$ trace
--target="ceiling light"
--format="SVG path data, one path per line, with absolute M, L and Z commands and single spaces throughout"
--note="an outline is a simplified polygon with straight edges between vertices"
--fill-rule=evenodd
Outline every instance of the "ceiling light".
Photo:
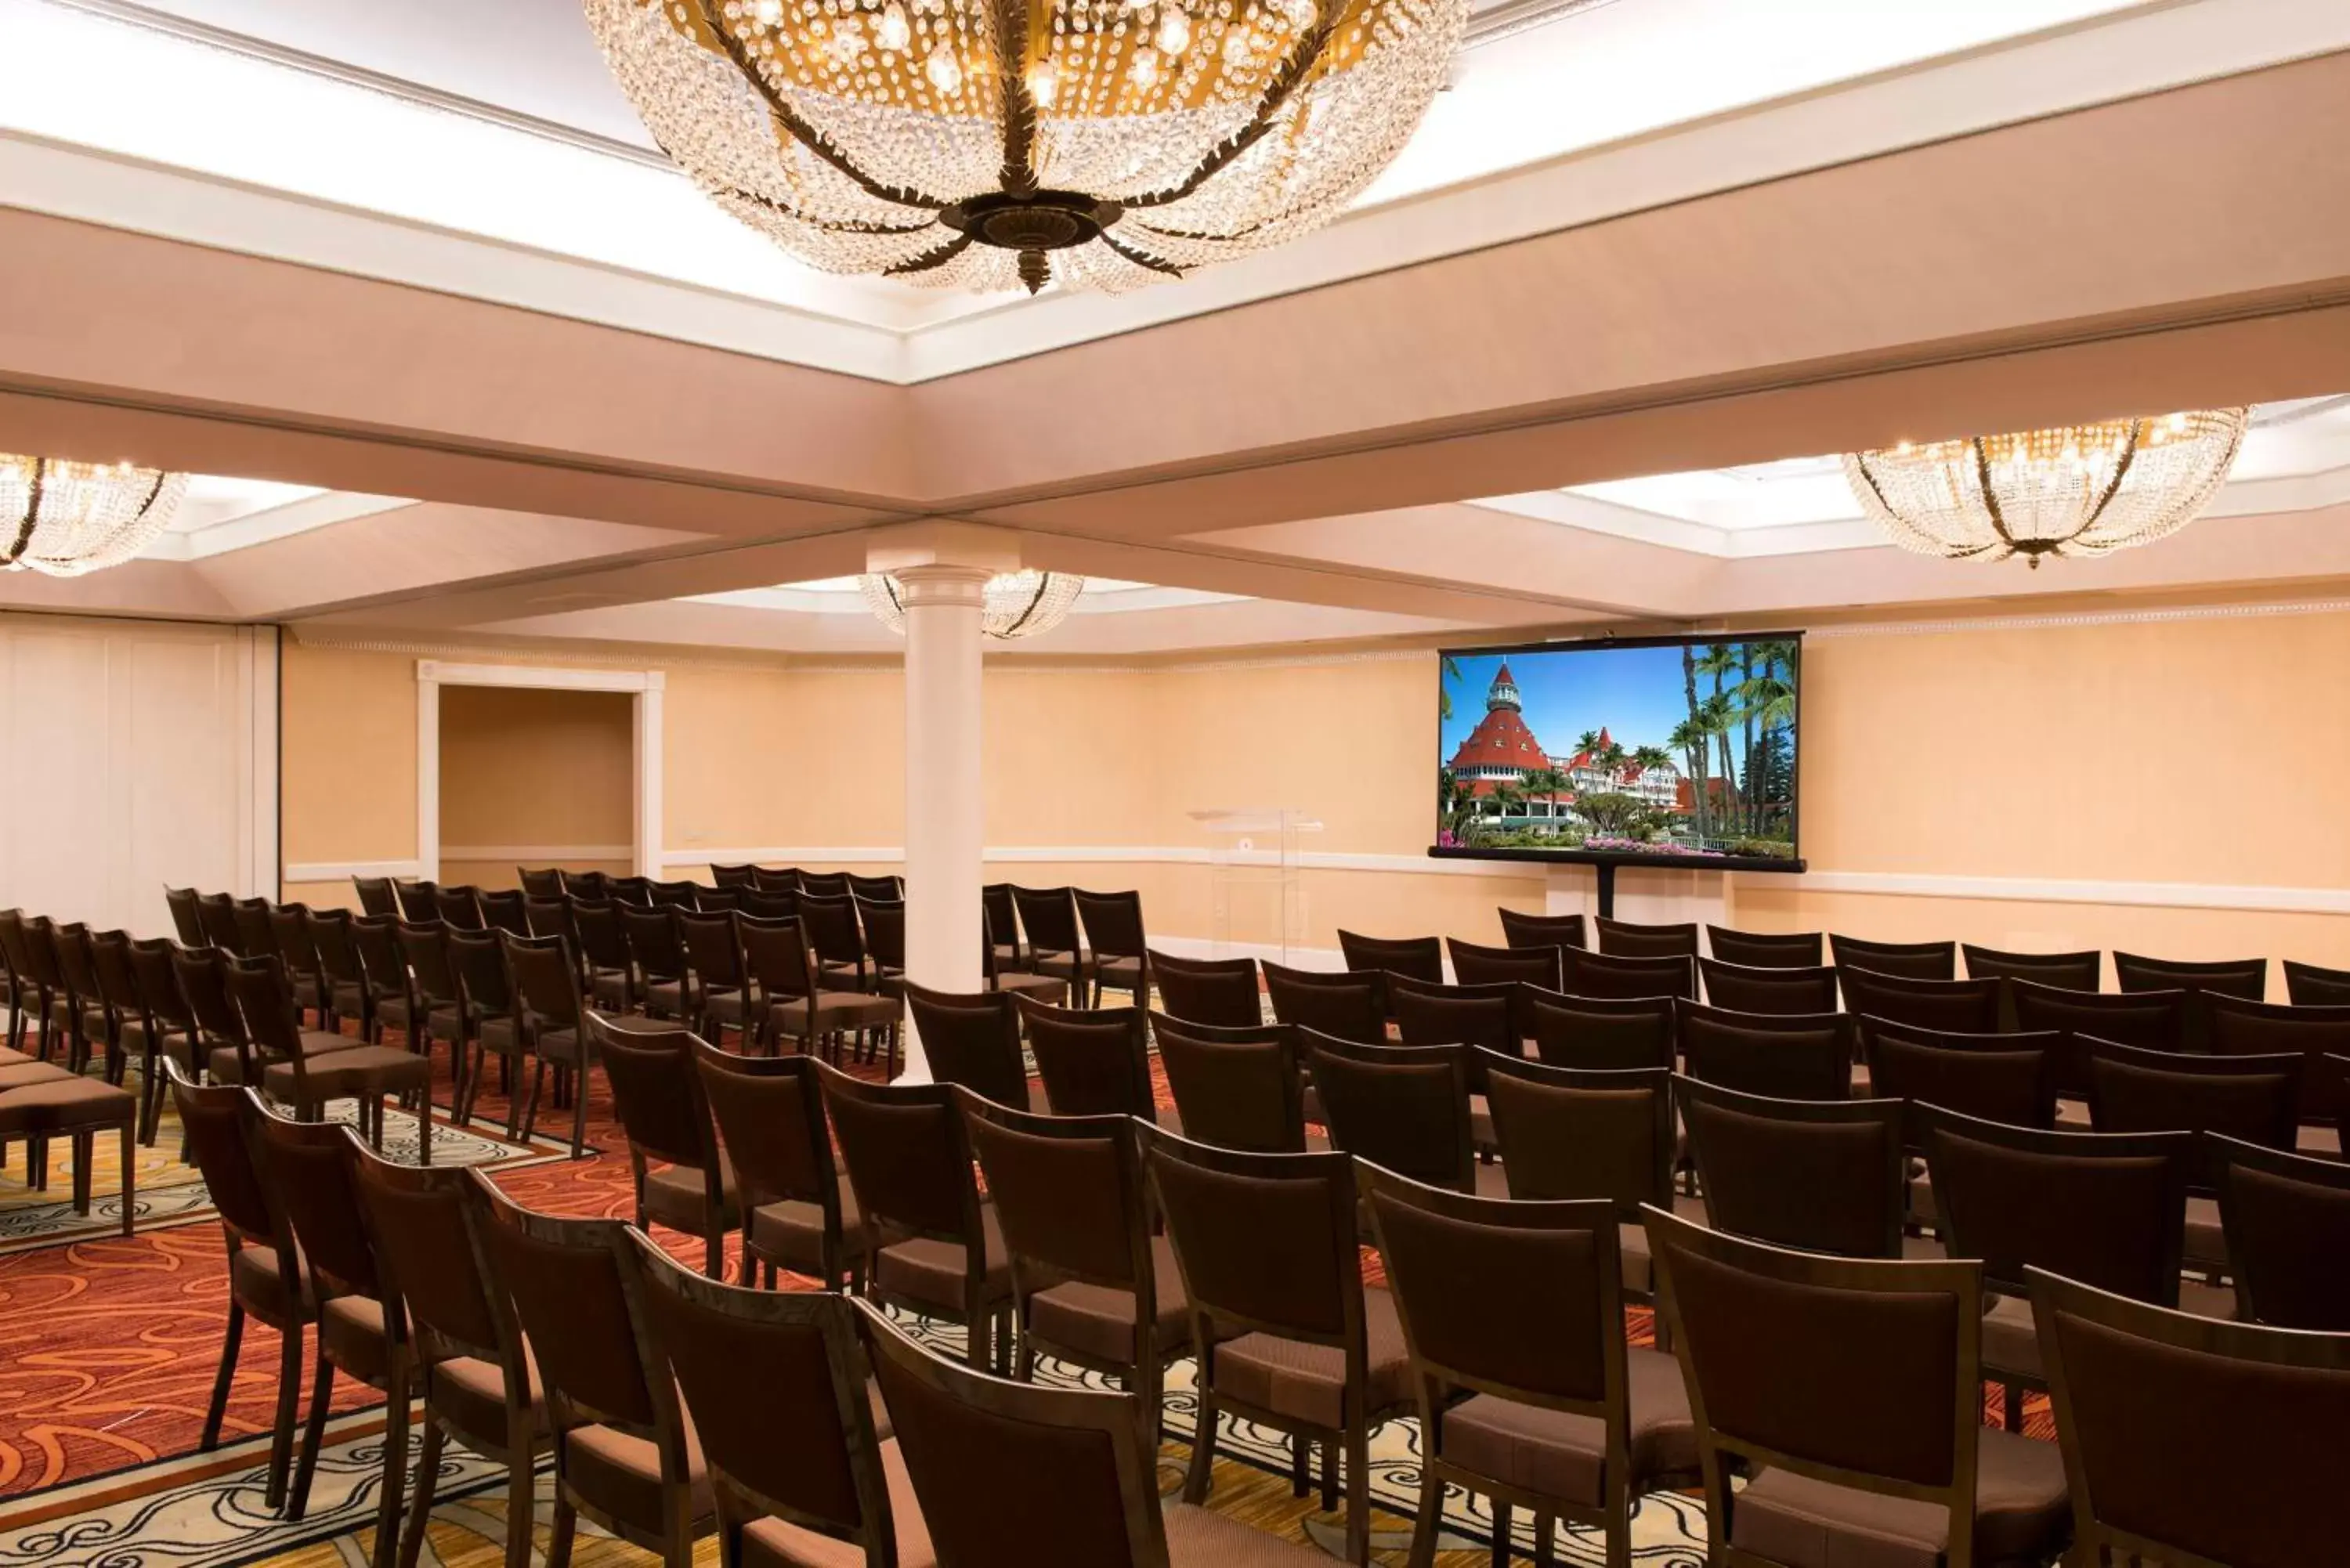
M 981 629 L 985 636 L 1001 640 L 1016 640 L 1048 631 L 1061 623 L 1086 586 L 1086 578 L 1067 574 L 1024 569 L 993 576 L 984 587 Z M 867 574 L 857 580 L 871 613 L 891 629 L 902 633 L 905 629 L 902 587 L 890 574 Z
M 31 569 L 52 576 L 76 576 L 120 564 L 138 556 L 165 529 L 187 488 L 189 476 L 120 463 L 109 465 L 0 453 L 0 570 Z
M 993 0 L 985 5 L 912 0 L 913 26 L 902 0 L 833 0 L 794 7 L 730 0 L 583 0 L 617 79 L 665 151 L 725 209 L 817 267 L 974 290 L 1134 287 L 1289 241 L 1330 221 L 1397 155 L 1441 84 L 1461 37 L 1471 0 L 1221 0 L 1198 15 L 1161 0 L 1149 26 L 1096 0 Z M 830 64 L 868 16 L 882 52 L 845 79 Z
M 2246 430 L 2248 409 L 2236 408 L 2112 421 L 2009 434 L 1898 446 L 1844 457 L 1846 477 L 1866 514 L 1903 549 L 1955 559 L 2003 560 L 2021 555 L 2035 568 L 2043 556 L 2086 556 L 2147 543 L 2181 529 L 2201 513 L 2229 475 Z

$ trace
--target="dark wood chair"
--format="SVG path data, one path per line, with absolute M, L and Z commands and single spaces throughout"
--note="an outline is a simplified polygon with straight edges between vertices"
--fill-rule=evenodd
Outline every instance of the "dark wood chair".
M 648 1015 L 683 1021 L 692 1019 L 698 1009 L 690 965 L 676 922 L 674 905 L 654 903 L 642 906 L 620 902 L 615 907 L 627 941 L 636 981 L 634 1002 Z
M 747 888 L 754 886 L 758 867 L 748 863 L 733 865 L 712 863 L 710 867 L 713 885 L 722 888 Z
M 1836 972 L 1832 967 L 1801 968 L 1786 966 L 1757 969 L 1706 957 L 1698 961 L 1706 1001 L 1714 1007 L 1748 1013 L 1819 1014 L 1836 1011 L 1838 993 Z
M 614 900 L 572 898 L 569 934 L 577 938 L 577 961 L 582 969 L 587 1000 L 598 1009 L 613 1012 L 633 1011 L 638 1002 L 638 979 L 620 911 L 623 906 Z
M 1366 1045 L 1308 1032 L 1299 1031 L 1305 1066 L 1334 1147 L 1428 1185 L 1457 1191 L 1506 1196 L 1505 1179 L 1492 1165 L 1480 1165 L 1470 1112 L 1472 1048 L 1464 1044 Z
M 1711 1227 L 1784 1247 L 1853 1258 L 1898 1259 L 1904 1255 L 1905 1169 L 1902 1104 L 1887 1100 L 1797 1100 L 1755 1096 L 1682 1076 L 1674 1084 Z
M 2003 981 L 1996 979 L 1925 979 L 1839 966 L 1837 973 L 1847 1012 L 1857 1016 L 1877 1018 L 1895 1024 L 1953 1033 L 1992 1033 L 2000 1028 Z M 2027 1023 L 2026 1027 L 2038 1028 L 2043 1025 Z
M 533 898 L 555 898 L 560 897 L 564 889 L 564 874 L 559 868 L 517 867 L 517 885 L 525 897 Z
M 652 880 L 648 883 L 648 890 L 652 905 L 657 908 L 691 910 L 699 909 L 702 885 L 689 879 L 667 881 Z
M 360 916 L 350 921 L 349 933 L 353 950 L 366 979 L 369 1012 L 362 1036 L 369 1044 L 382 1044 L 387 1025 L 400 1027 L 407 1038 L 411 1020 L 423 1018 L 425 1010 L 400 945 L 400 922 L 395 917 Z
M 2336 1119 L 2350 1107 L 2350 1098 L 2342 1094 L 2339 1075 L 2327 1066 L 2326 1057 L 2350 1055 L 2350 1002 L 2341 1005 L 2273 1004 L 2214 994 L 2206 997 L 2208 1040 L 2213 1054 L 2236 1056 L 2299 1053 L 2304 1062 L 2300 1097 L 2303 1145 L 2315 1152 L 2339 1154 L 2342 1148 L 2333 1131 Z
M 1302 971 L 1266 961 L 1261 963 L 1270 1003 L 1277 1022 L 1342 1038 L 1377 1044 L 1387 1038 L 1386 985 L 1381 972 L 1357 970 L 1333 972 Z
M 1319 1553 L 1189 1503 L 1161 1503 L 1156 1485 L 1152 1446 L 1139 1436 L 1143 1421 L 1132 1394 L 1006 1382 L 956 1366 L 917 1345 L 880 1314 L 859 1303 L 869 1359 L 885 1396 L 936 1562 L 962 1568 L 1022 1568 L 1026 1563 L 1125 1564 L 1134 1568 L 1312 1568 Z M 1016 1532 L 1004 1528 L 1007 1518 L 1024 1521 Z
M 1073 888 L 1073 895 L 1091 957 L 1091 1006 L 1099 1007 L 1105 986 L 1130 992 L 1135 1007 L 1147 1007 L 1152 977 L 1150 973 L 1151 954 L 1148 945 L 1139 891 L 1099 893 Z
M 265 898 L 230 899 L 229 917 L 237 930 L 238 943 L 233 950 L 235 956 L 252 958 L 279 956 L 276 944 L 276 929 L 272 918 L 272 906 Z
M 530 1081 L 523 1105 L 517 1136 L 528 1137 L 535 1129 L 541 1096 L 550 1068 L 554 1072 L 558 1095 L 567 1089 L 573 1116 L 570 1158 L 577 1159 L 584 1156 L 588 1072 L 594 1059 L 594 1043 L 586 1025 L 591 1015 L 581 989 L 580 974 L 560 938 L 519 938 L 497 932 L 523 1048 L 530 1061 Z
M 2287 987 L 2289 1002 L 2295 1005 L 2350 1006 L 2350 971 L 2286 960 L 2282 966 Z
M 236 911 L 236 900 L 226 892 L 199 896 L 197 912 L 203 938 L 203 943 L 188 945 L 215 947 L 235 956 L 244 956 L 244 934 Z M 437 919 L 437 913 L 427 917 Z
M 268 906 L 268 918 L 273 938 L 272 950 L 279 957 L 297 1009 L 304 1013 L 317 1012 L 320 1029 L 331 1033 L 337 1028 L 331 1014 L 329 996 L 315 940 L 310 928 L 310 910 L 303 904 Z
M 1443 984 L 1445 978 L 1442 940 L 1435 937 L 1392 939 L 1366 936 L 1340 929 L 1336 934 L 1347 970 L 1382 977 L 1380 1005 L 1388 1007 L 1383 982 L 1386 976 L 1396 976 L 1427 984 Z
M 906 1004 L 935 1083 L 963 1085 L 993 1102 L 1024 1111 L 1030 1107 L 1028 1075 L 1021 1042 L 1021 1017 L 1014 996 L 1004 992 L 948 993 L 908 983 Z
M 2350 1333 L 2350 1164 L 2297 1154 L 2207 1132 L 2202 1140 L 2209 1166 L 2216 1175 L 2228 1272 L 2233 1282 L 2238 1320 L 2331 1334 Z
M 879 899 L 860 895 L 855 899 L 867 951 L 872 966 L 872 990 L 883 995 L 902 995 L 907 961 L 905 937 L 906 906 L 901 899 Z
M 744 1284 L 753 1283 L 752 1265 L 761 1265 L 769 1286 L 778 1268 L 817 1280 L 828 1290 L 861 1289 L 866 1270 L 866 1232 L 854 1192 L 837 1169 L 814 1056 L 741 1057 L 697 1040 L 692 1048 L 705 1099 L 722 1138 L 726 1164 L 733 1172 L 742 1220 Z
M 192 947 L 207 945 L 198 910 L 199 892 L 193 888 L 176 888 L 168 887 L 164 889 L 167 908 L 172 920 L 176 937 L 182 945 Z M 359 891 L 363 906 L 367 905 L 368 892 L 364 888 Z M 384 884 L 383 897 L 389 898 L 389 882 Z M 361 883 L 371 879 L 358 878 Z M 5 943 L 0 943 L 0 949 L 5 949 Z
M 1027 968 L 1034 972 L 1066 982 L 1073 996 L 1084 998 L 1091 977 L 1091 956 L 1085 947 L 1078 924 L 1074 888 L 1066 887 L 1039 889 L 1014 886 L 1009 889 L 1027 946 Z M 991 940 L 1000 940 L 1003 933 L 998 931 Z
M 2037 1329 L 2049 1364 L 2052 1399 L 2071 1500 L 2074 1553 L 2083 1561 L 2280 1565 L 2330 1561 L 2341 1552 L 2340 1478 L 2350 1459 L 2350 1338 L 2194 1318 L 2034 1270 L 2029 1279 Z
M 479 930 L 451 929 L 445 938 L 450 964 L 458 985 L 460 1036 L 455 1054 L 454 1119 L 460 1127 L 470 1125 L 492 1055 L 500 1061 L 501 1082 L 510 1096 L 509 1136 L 518 1136 L 519 1096 L 515 1094 L 518 1069 L 528 1050 L 527 1032 L 520 1027 L 503 944 L 514 935 L 502 927 L 491 924 Z
M 1832 961 L 1835 968 L 1922 981 L 1948 981 L 1956 978 L 1958 943 L 1954 941 L 1934 941 L 1912 943 L 1888 943 L 1832 934 L 1828 938 Z
M 420 1162 L 432 1163 L 431 1061 L 397 1047 L 369 1046 L 348 1038 L 300 1030 L 278 959 L 229 960 L 223 981 L 243 1026 L 234 1048 L 229 1053 L 214 1052 L 209 1069 L 216 1080 L 250 1085 L 291 1106 L 303 1121 L 319 1121 L 328 1102 L 348 1097 L 358 1103 L 359 1127 L 376 1149 L 382 1147 L 384 1104 L 390 1097 L 413 1097 L 417 1110 Z
M 673 1376 L 703 1449 L 725 1563 L 803 1568 L 858 1563 L 869 1568 L 916 1568 L 938 1563 L 897 1443 L 888 1437 L 870 1387 L 855 1306 L 840 1295 L 750 1291 L 697 1277 L 680 1268 L 646 1238 L 636 1236 L 626 1263 L 661 1361 Z
M 1448 939 L 1447 944 L 1455 982 L 1463 986 L 1522 984 L 1553 992 L 1560 991 L 1563 984 L 1563 956 L 1559 950 L 1551 948 L 1494 948 Z
M 752 867 L 752 886 L 756 889 L 775 893 L 790 894 L 798 892 L 802 882 L 802 873 L 797 867 L 773 867 L 754 864 Z
M 2178 991 L 2127 994 L 2079 992 L 2022 980 L 2006 981 L 2019 1026 L 2024 1030 L 2061 1032 L 2068 1044 L 2058 1059 L 2060 1094 L 2084 1099 L 2088 1092 L 2086 1052 L 2079 1042 L 2086 1037 L 2153 1050 L 2177 1052 L 2184 1043 L 2187 994 Z
M 868 876 L 847 873 L 847 888 L 852 898 L 864 902 L 903 902 L 906 891 L 904 877 L 897 875 Z
M 660 1554 L 667 1568 L 691 1568 L 693 1542 L 716 1531 L 715 1505 L 702 1449 L 678 1402 L 675 1378 L 653 1347 L 629 1225 L 618 1220 L 559 1217 L 524 1210 L 475 1171 L 467 1190 L 467 1218 L 478 1250 L 486 1262 L 493 1309 L 507 1317 L 499 1340 L 519 1356 L 525 1340 L 539 1374 L 555 1459 L 555 1505 L 546 1568 L 568 1568 L 578 1516 L 584 1516 L 624 1542 Z
M 428 923 L 400 921 L 397 927 L 400 954 L 413 984 L 412 1007 L 389 998 L 379 1001 L 379 1016 L 404 1032 L 408 1049 L 429 1059 L 434 1041 L 447 1042 L 452 1054 L 452 1089 L 463 1085 L 464 1042 L 469 1038 L 463 1018 L 463 1002 L 448 940 L 450 929 L 436 919 Z
M 423 1423 L 416 1483 L 400 1542 L 400 1563 L 411 1568 L 417 1563 L 436 1494 L 443 1440 L 449 1438 L 505 1469 L 507 1517 L 521 1521 L 532 1513 L 537 1459 L 552 1449 L 537 1369 L 518 1339 L 504 1343 L 491 1303 L 484 1267 L 464 1217 L 472 1179 L 463 1168 L 422 1168 L 388 1162 L 349 1140 L 350 1178 L 382 1290 L 385 1338 L 410 1359 L 421 1385 Z M 504 1568 L 531 1568 L 532 1533 L 516 1529 L 507 1532 Z
M 354 877 L 353 882 L 361 914 L 373 917 L 396 917 L 400 913 L 391 877 Z M 188 941 L 183 933 L 182 941 Z
M 2298 1104 L 2304 1063 L 2298 1052 L 2261 1057 L 2147 1051 L 2096 1040 L 2083 1040 L 2088 1057 L 2088 1110 L 2092 1130 L 2116 1133 L 2175 1131 L 2213 1133 L 2282 1150 L 2293 1149 L 2299 1125 Z M 2188 1267 L 2217 1273 L 2225 1268 L 2228 1255 L 2216 1196 L 2218 1174 L 2209 1149 L 2196 1162 L 2186 1214 L 2184 1252 Z
M 1003 945 L 995 940 L 996 927 L 993 911 L 983 906 L 981 958 L 983 989 L 1021 995 L 1053 1005 L 1060 1005 L 1071 999 L 1072 982 L 1066 979 L 1024 969 L 1013 970 L 1001 967 L 996 959 Z
M 2091 950 L 2060 953 L 2017 953 L 1966 944 L 1961 947 L 1968 978 L 2010 981 L 2022 980 L 2066 990 L 2095 993 L 2100 989 L 2103 961 L 2102 950 Z M 2020 1029 L 2012 995 L 2002 996 L 2000 1027 L 2008 1030 Z
M 1649 924 L 1616 920 L 1603 916 L 1596 920 L 1596 950 L 1600 954 L 1621 958 L 1648 958 L 1669 957 L 1698 959 L 1700 949 L 1700 929 L 1695 923 Z
M 798 891 L 824 898 L 846 899 L 851 897 L 852 888 L 850 874 L 844 871 L 818 872 L 801 870 L 797 876 Z
M 307 925 L 318 958 L 320 977 L 324 984 L 328 1028 L 338 1028 L 345 1020 L 358 1024 L 360 1039 L 375 1044 L 375 988 L 354 942 L 354 916 L 346 909 L 310 910 Z
M 518 935 L 531 934 L 527 908 L 528 897 L 522 889 L 485 889 L 480 893 L 478 900 L 485 929 L 507 931 Z
M 1410 1560 L 1425 1566 L 1435 1553 L 1448 1482 L 1493 1500 L 1495 1561 L 1506 1562 L 1513 1507 L 1534 1512 L 1538 1563 L 1551 1561 L 1554 1526 L 1561 1519 L 1601 1531 L 1608 1568 L 1631 1568 L 1631 1512 L 1643 1492 L 1690 1479 L 1699 1468 L 1695 1428 L 1679 1369 L 1669 1353 L 1626 1347 L 1617 1206 L 1607 1200 L 1538 1203 L 1475 1198 L 1423 1185 L 1369 1163 L 1355 1170 L 1385 1264 L 1408 1351 L 1421 1432 L 1420 1498 Z
M 1778 1098 L 1830 1101 L 1852 1097 L 1856 1020 L 1849 1013 L 1754 1014 L 1683 1003 L 1678 1011 L 1678 1035 L 1687 1074 L 1699 1081 L 1749 1094 Z
M 1159 1121 L 1149 1063 L 1149 1015 L 1140 1007 L 1084 1010 L 1063 1009 L 1017 997 L 1017 1012 L 1026 1029 L 1029 1047 L 1052 1114 L 1063 1116 L 1129 1116 L 1152 1123 Z
M 723 1044 L 723 1030 L 736 1029 L 747 1052 L 763 1022 L 764 999 L 752 983 L 736 911 L 680 911 L 673 914 L 689 966 L 694 974 L 697 1009 L 690 1025 L 712 1042 Z
M 640 1229 L 657 1223 L 702 1239 L 704 1272 L 712 1278 L 723 1277 L 725 1238 L 742 1223 L 734 1173 L 722 1154 L 694 1054 L 695 1037 L 681 1028 L 644 1025 L 589 1013 L 585 1023 L 595 1054 L 603 1064 L 617 1116 L 627 1140 L 635 1200 L 635 1221 Z
M 791 1038 L 800 1053 L 822 1053 L 829 1042 L 836 1060 L 840 1056 L 839 1040 L 877 1028 L 890 1033 L 889 1064 L 894 1069 L 897 1054 L 896 1029 L 902 1012 L 901 999 L 866 992 L 835 990 L 826 986 L 802 917 L 772 920 L 739 914 L 736 919 L 751 984 L 767 1006 L 754 1039 L 770 1056 L 779 1052 L 783 1039 Z
M 65 1041 L 65 1065 L 69 1073 L 84 1074 L 111 1032 L 91 957 L 91 934 L 86 925 L 75 922 L 52 925 L 49 935 L 60 983 L 55 990 L 51 1009 L 55 1033 Z
M 858 1201 L 871 1261 L 865 1294 L 965 1326 L 967 1360 L 980 1367 L 1009 1368 L 1012 1288 L 1005 1250 L 994 1205 L 981 1202 L 956 1086 L 951 1083 L 873 1085 L 820 1064 L 818 1071 L 825 1106 Z
M 1309 1146 L 1305 1122 L 1303 1074 L 1295 1030 L 1278 1023 L 1221 1031 L 1153 1015 L 1151 1025 L 1182 1135 L 1197 1141 L 1245 1151 L 1277 1153 L 1304 1152 Z
M 1728 1236 L 1652 1210 L 1647 1217 L 1673 1337 L 1691 1401 L 1716 1560 L 1763 1568 L 1848 1562 L 1977 1565 L 2049 1563 L 2064 1545 L 2069 1524 L 2064 1461 L 2045 1444 L 1981 1426 L 1982 1264 L 1970 1261 L 1829 1258 Z M 1788 1398 L 1789 1388 L 1838 1389 L 1835 1400 Z M 1747 1485 L 1732 1489 L 1732 1467 L 1746 1470 Z
M 982 891 L 983 915 L 993 934 L 992 948 L 993 968 L 1000 972 L 1017 972 L 1031 970 L 1031 956 L 1021 940 L 1017 909 L 1010 883 L 983 884 Z
M 1513 948 L 1587 948 L 1586 918 L 1580 914 L 1556 915 L 1538 915 L 1503 908 L 1496 911 L 1507 945 Z
M 1261 982 L 1254 958 L 1211 960 L 1179 959 L 1154 950 L 1149 960 L 1160 1007 L 1169 1017 L 1182 1021 L 1225 1027 L 1250 1027 L 1263 1022 Z
M 1709 951 L 1717 961 L 1752 969 L 1817 968 L 1825 963 L 1824 934 L 1817 932 L 1781 933 L 1750 932 L 1711 925 L 1705 927 Z
M 1697 964 L 1694 956 L 1679 954 L 1627 955 L 1590 952 L 1575 949 L 1561 949 L 1567 992 L 1586 997 L 1629 999 L 1668 996 L 1695 1001 L 1697 994 Z
M 434 910 L 441 923 L 458 929 L 481 929 L 486 927 L 480 902 L 480 888 L 470 885 L 435 887 L 433 897 Z
M 2183 992 L 2187 1000 L 2181 1025 L 2181 1048 L 2190 1052 L 2210 1051 L 2209 1013 L 2211 1001 L 2224 996 L 2255 1003 L 2266 1000 L 2268 961 L 2264 957 L 2236 961 L 2194 961 L 2160 960 L 2116 950 L 2113 957 L 2117 990 L 2124 994 Z
M 2050 1131 L 2057 1123 L 2055 1054 L 2063 1047 L 2058 1034 L 1946 1034 L 1864 1019 L 1859 1029 L 1871 1096 L 1904 1103 L 1905 1147 L 1914 1160 L 1924 1158 L 1927 1106 L 1939 1106 L 1980 1119 Z M 1936 1226 L 1939 1216 L 1931 1186 L 1913 1165 L 1909 1196 L 1911 1220 L 1920 1226 Z
M 1677 1003 L 1673 997 L 1607 998 L 1548 994 L 1528 990 L 1526 1002 L 1536 1058 L 1554 1066 L 1587 1070 L 1671 1069 L 1676 1065 Z
M 1156 1234 L 1132 1120 L 1119 1116 L 1035 1116 L 1014 1111 L 965 1091 L 961 1098 L 969 1138 L 999 1220 L 1009 1265 L 1018 1346 L 1014 1376 L 1031 1382 L 1038 1354 L 1117 1377 L 1121 1387 L 1138 1396 L 1145 1438 L 1157 1445 L 1165 1366 L 1189 1352 L 1190 1321 L 1170 1242 Z
M 866 944 L 855 900 L 845 893 L 836 898 L 804 890 L 798 898 L 799 915 L 816 959 L 822 981 L 827 989 L 879 993 L 880 973 Z
M 1197 1430 L 1212 1435 L 1223 1412 L 1292 1435 L 1294 1490 L 1305 1490 L 1307 1444 L 1322 1444 L 1324 1506 L 1336 1508 L 1338 1475 L 1334 1450 L 1345 1449 L 1346 1560 L 1359 1565 L 1367 1563 L 1369 1521 L 1368 1436 L 1371 1427 L 1413 1405 L 1409 1356 L 1390 1292 L 1365 1290 L 1357 1253 L 1357 1204 L 1350 1158 L 1341 1153 L 1257 1154 L 1212 1147 L 1149 1128 L 1137 1128 L 1184 1283 L 1198 1366 Z M 1184 1493 L 1187 1503 L 1207 1501 L 1214 1445 L 1195 1443 Z
M 142 1063 L 138 1142 L 151 1147 L 158 1135 L 163 1094 L 162 1061 L 181 1061 L 192 1078 L 199 1078 L 212 1046 L 234 1042 L 203 1042 L 197 1038 L 194 1023 L 179 992 L 170 958 L 176 945 L 168 939 L 135 942 L 112 932 L 100 940 L 98 955 L 102 978 L 114 974 L 106 983 L 119 987 L 127 974 L 130 993 L 122 1022 L 124 1048 L 139 1050 Z

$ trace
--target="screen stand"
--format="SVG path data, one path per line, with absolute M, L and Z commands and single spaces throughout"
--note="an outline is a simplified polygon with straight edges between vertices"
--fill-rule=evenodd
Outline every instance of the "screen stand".
M 1599 919 L 1612 920 L 1615 917 L 1616 880 L 1617 866 L 1602 861 L 1594 867 L 1596 874 L 1596 909 Z

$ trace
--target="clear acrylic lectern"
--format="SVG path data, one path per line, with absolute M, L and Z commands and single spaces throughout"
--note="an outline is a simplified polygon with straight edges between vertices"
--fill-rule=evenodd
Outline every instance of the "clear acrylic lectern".
M 1217 956 L 1277 955 L 1276 961 L 1288 961 L 1293 949 L 1303 947 L 1307 929 L 1306 897 L 1300 874 L 1299 840 L 1303 835 L 1321 832 L 1323 825 L 1306 813 L 1294 808 L 1223 808 L 1191 811 L 1190 815 L 1209 840 L 1211 852 L 1211 934 Z

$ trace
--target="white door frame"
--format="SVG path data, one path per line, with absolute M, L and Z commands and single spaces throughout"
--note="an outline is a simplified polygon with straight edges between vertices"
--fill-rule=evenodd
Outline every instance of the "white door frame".
M 660 670 L 613 670 L 573 668 L 469 664 L 420 659 L 417 662 L 417 877 L 426 880 L 438 880 L 440 855 L 440 691 L 449 685 L 623 692 L 631 694 L 633 718 L 633 869 L 638 876 L 661 877 L 663 791 L 663 700 L 666 674 Z

